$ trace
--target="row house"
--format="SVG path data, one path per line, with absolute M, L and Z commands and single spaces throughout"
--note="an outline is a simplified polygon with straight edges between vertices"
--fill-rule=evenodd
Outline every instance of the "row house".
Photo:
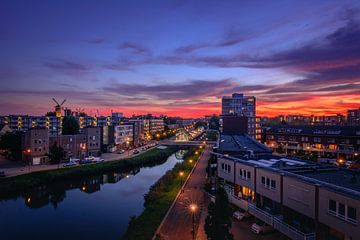
M 352 158 L 360 152 L 360 127 L 354 126 L 276 126 L 269 128 L 266 132 L 266 144 L 275 150 L 280 147 L 284 148 L 287 151 L 297 151 L 302 150 L 308 152 L 315 152 L 322 156 L 328 153 L 336 155 L 343 155 L 348 158 Z
M 72 158 L 84 158 L 90 156 L 101 156 L 101 130 L 97 126 L 93 128 L 86 128 L 82 129 L 82 133 L 74 135 L 61 135 L 53 137 L 50 137 L 50 146 L 54 144 L 59 145 L 65 150 L 67 159 Z
M 356 240 L 360 235 L 359 221 L 360 217 L 360 172 L 331 167 L 295 159 L 282 158 L 270 155 L 266 158 L 257 158 L 245 160 L 214 153 L 217 157 L 217 174 L 219 181 L 227 190 L 230 202 L 276 229 L 291 239 L 302 240 L 328 239 L 345 240 Z

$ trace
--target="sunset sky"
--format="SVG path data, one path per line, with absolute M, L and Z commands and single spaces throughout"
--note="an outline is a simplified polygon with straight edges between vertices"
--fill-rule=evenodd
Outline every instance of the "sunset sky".
M 0 114 L 28 114 L 41 115 L 53 109 L 52 97 L 59 99 L 67 99 L 65 106 L 72 109 L 83 108 L 90 114 L 109 114 L 111 110 L 123 112 L 127 115 L 149 113 L 188 117 L 198 117 L 207 114 L 220 113 L 221 96 L 237 92 L 256 96 L 258 115 L 299 114 L 326 114 L 345 113 L 347 108 L 360 108 L 360 1 L 284 1 L 194 1 L 178 0 L 148 1 L 68 0 L 56 1 L 0 0 Z

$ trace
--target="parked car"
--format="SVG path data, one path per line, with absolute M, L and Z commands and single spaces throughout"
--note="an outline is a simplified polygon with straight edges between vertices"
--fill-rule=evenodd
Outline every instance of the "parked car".
M 80 160 L 80 162 L 78 163 L 83 164 L 88 164 L 93 162 L 91 160 L 83 159 L 85 160 Z
M 146 147 L 142 147 L 141 150 L 142 151 L 146 151 L 147 148 Z
M 233 216 L 236 220 L 240 221 L 245 219 L 251 216 L 248 212 L 235 211 L 233 214 Z
M 4 171 L 0 171 L 0 177 L 5 177 L 6 176 Z
M 253 223 L 251 227 L 251 231 L 252 231 L 257 234 L 262 234 L 269 233 L 275 230 L 269 225 L 259 220 L 255 223 Z
M 78 165 L 74 162 L 69 162 L 64 164 L 63 163 L 63 167 L 68 167 L 74 166 Z
M 126 152 L 124 151 L 126 150 L 122 149 L 120 150 L 119 150 L 118 154 L 122 154 Z
M 138 150 L 134 150 L 133 153 L 134 154 L 138 154 L 140 152 Z

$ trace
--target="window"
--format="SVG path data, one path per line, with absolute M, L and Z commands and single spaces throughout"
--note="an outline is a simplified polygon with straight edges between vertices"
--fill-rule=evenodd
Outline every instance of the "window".
M 265 184 L 265 177 L 261 177 L 261 182 L 264 186 Z
M 328 212 L 332 215 L 342 219 L 351 223 L 357 223 L 356 214 L 356 208 L 354 208 L 345 204 L 330 199 L 329 201 Z
M 243 175 L 243 171 L 244 170 L 240 169 L 240 176 L 242 179 Z
M 268 178 L 266 178 L 266 185 L 267 187 L 270 186 L 270 179 Z
M 272 189 L 276 189 L 276 181 L 275 180 L 271 180 L 271 187 Z
M 338 204 L 339 209 L 338 210 L 338 214 L 341 218 L 345 218 L 345 205 L 341 203 Z
M 247 173 L 247 178 L 250 179 L 251 178 L 251 174 L 249 170 Z
M 314 142 L 321 142 L 321 138 L 317 137 L 314 137 Z
M 348 206 L 347 209 L 348 220 L 356 223 L 357 222 L 356 215 L 356 208 L 355 208 Z
M 329 200 L 329 211 L 331 211 L 335 213 L 337 212 L 336 207 L 336 201 L 332 200 Z
M 224 169 L 224 163 L 221 163 L 221 167 L 223 171 Z

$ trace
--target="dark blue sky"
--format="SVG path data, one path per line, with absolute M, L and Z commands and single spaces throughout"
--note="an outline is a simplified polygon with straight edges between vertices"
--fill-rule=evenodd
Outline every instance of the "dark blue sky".
M 104 114 L 114 110 L 122 111 L 127 114 L 153 112 L 158 114 L 165 113 L 172 115 L 197 116 L 209 113 L 219 113 L 220 96 L 237 91 L 255 95 L 258 100 L 258 110 L 261 115 L 285 113 L 327 113 L 344 112 L 345 108 L 359 107 L 360 75 L 360 1 L 134 1 L 26 1 L 0 1 L 0 114 L 13 114 L 18 113 L 41 114 L 53 108 L 52 97 L 69 99 L 66 106 L 74 109 L 80 107 L 95 115 L 97 109 Z

